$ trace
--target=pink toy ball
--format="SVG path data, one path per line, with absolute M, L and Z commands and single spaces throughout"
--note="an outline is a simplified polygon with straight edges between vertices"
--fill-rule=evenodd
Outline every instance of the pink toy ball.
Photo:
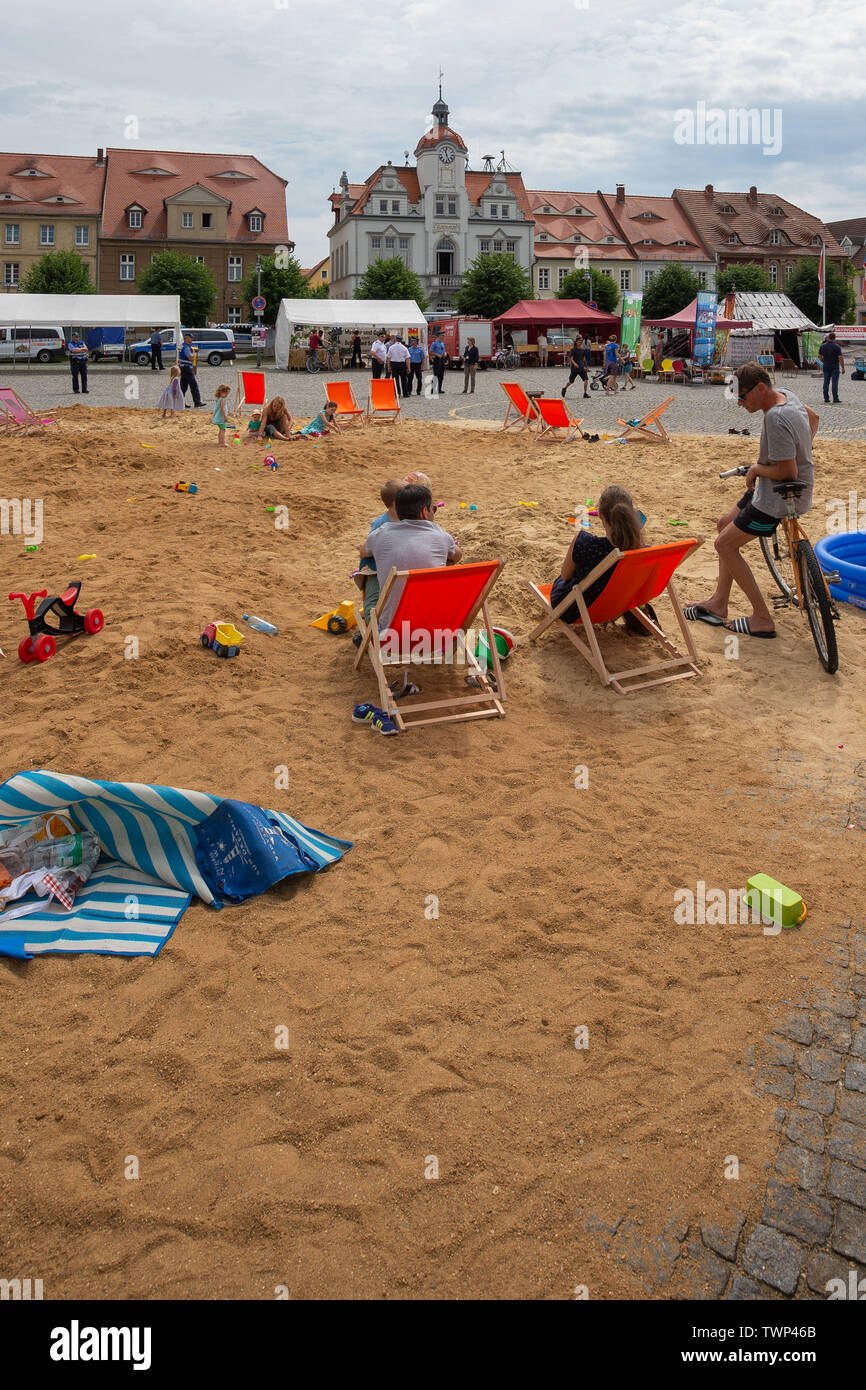
M 278 468 L 278 463 L 275 457 L 271 454 L 264 457 L 264 466 L 269 469 L 273 470 Z

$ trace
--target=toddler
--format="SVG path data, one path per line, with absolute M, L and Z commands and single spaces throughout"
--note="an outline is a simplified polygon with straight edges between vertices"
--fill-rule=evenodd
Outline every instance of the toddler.
M 157 408 L 161 409 L 161 418 L 165 418 L 169 412 L 182 411 L 186 408 L 180 384 L 181 372 L 179 366 L 175 365 L 171 367 L 169 381 L 161 394 L 157 403 Z
M 216 388 L 214 395 L 214 406 L 212 416 L 212 422 L 219 430 L 218 442 L 220 446 L 227 447 L 226 431 L 229 421 L 227 410 L 227 401 L 231 388 L 227 385 L 221 385 Z

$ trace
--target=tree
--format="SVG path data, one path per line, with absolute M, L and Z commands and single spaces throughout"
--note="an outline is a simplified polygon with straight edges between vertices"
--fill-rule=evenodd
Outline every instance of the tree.
M 530 276 L 509 254 L 481 254 L 473 261 L 464 276 L 462 285 L 457 294 L 455 303 L 458 314 L 475 315 L 486 318 L 495 318 L 521 300 L 533 298 L 533 293 Z
M 694 299 L 702 287 L 696 275 L 677 262 L 671 262 L 655 273 L 643 292 L 642 313 L 644 320 L 665 318 L 682 310 Z
M 292 299 L 313 297 L 309 286 L 303 277 L 301 267 L 297 259 L 284 251 L 278 254 L 261 257 L 261 293 L 267 303 L 261 320 L 265 325 L 274 326 L 280 302 L 284 298 Z M 254 268 L 244 277 L 241 286 L 241 295 L 251 315 L 251 302 L 258 292 L 257 274 Z
M 181 320 L 184 325 L 204 325 L 212 309 L 216 295 L 216 288 L 212 275 L 203 264 L 198 263 L 190 256 L 171 250 L 156 254 L 140 276 L 138 283 L 141 294 L 160 295 L 179 295 Z
M 786 282 L 786 293 L 802 312 L 817 325 L 821 324 L 825 314 L 818 302 L 818 258 L 810 258 L 800 262 Z M 826 265 L 826 323 L 854 323 L 856 301 L 851 282 L 828 261 Z
M 584 269 L 576 269 L 567 274 L 555 295 L 560 299 L 580 299 L 587 303 L 591 301 L 596 303 L 600 311 L 614 314 L 620 297 L 620 292 L 611 275 L 603 271 L 592 271 L 591 282 L 589 272 Z
M 77 253 L 72 250 L 45 253 L 27 272 L 22 287 L 26 293 L 42 293 L 93 294 L 97 291 L 90 279 L 88 267 Z
M 376 259 L 365 271 L 354 294 L 354 299 L 414 300 L 422 311 L 427 307 L 428 301 L 418 276 L 408 268 L 400 257 L 393 257 L 386 259 Z
M 765 269 L 753 261 L 739 265 L 730 265 L 725 269 L 718 272 L 716 276 L 716 291 L 719 299 L 723 299 L 728 294 L 734 292 L 771 292 L 774 288 Z

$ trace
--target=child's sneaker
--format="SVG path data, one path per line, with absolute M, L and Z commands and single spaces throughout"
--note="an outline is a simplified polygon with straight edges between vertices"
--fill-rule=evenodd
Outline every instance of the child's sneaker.
M 365 723 L 371 720 L 377 712 L 377 708 L 370 703 L 362 703 L 355 706 L 352 713 L 352 721 L 358 723 Z
M 371 727 L 384 735 L 395 735 L 399 733 L 398 727 L 384 711 L 380 709 L 375 709 L 371 721 Z

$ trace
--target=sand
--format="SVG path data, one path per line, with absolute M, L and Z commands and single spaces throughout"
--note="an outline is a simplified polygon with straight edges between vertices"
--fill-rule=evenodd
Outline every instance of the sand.
M 337 868 L 218 913 L 196 902 L 157 960 L 66 957 L 0 964 L 2 1115 L 0 1122 L 0 1272 L 44 1278 L 46 1298 L 272 1298 L 280 1285 L 294 1298 L 567 1298 L 583 1283 L 593 1298 L 671 1296 L 607 1250 L 595 1232 L 628 1216 L 654 1241 L 666 1228 L 758 1209 L 775 1145 L 772 1097 L 757 1096 L 745 1062 L 792 998 L 825 978 L 823 932 L 863 912 L 866 613 L 844 609 L 839 675 L 822 673 L 803 618 L 782 613 L 776 643 L 744 640 L 731 660 L 717 629 L 696 628 L 702 677 L 621 698 L 603 688 L 561 635 L 521 642 L 536 620 L 527 582 L 555 576 L 572 530 L 565 518 L 610 480 L 630 486 L 653 539 L 705 533 L 739 494 L 716 473 L 755 456 L 756 440 L 681 438 L 665 447 L 537 444 L 487 431 L 416 424 L 279 447 L 277 474 L 252 469 L 261 454 L 239 444 L 219 452 L 208 419 L 74 406 L 42 437 L 2 442 L 5 494 L 45 498 L 45 538 L 37 554 L 25 554 L 21 537 L 0 537 L 2 592 L 84 581 L 81 606 L 104 608 L 105 631 L 63 646 L 47 666 L 21 666 L 14 651 L 25 629 L 18 604 L 0 619 L 4 777 L 27 767 L 200 788 L 279 808 L 355 844 Z M 383 738 L 350 722 L 352 703 L 375 696 L 371 669 L 353 673 L 351 642 L 307 625 L 356 590 L 348 578 L 385 477 L 424 467 L 468 558 L 506 557 L 492 615 L 519 639 L 507 668 L 507 718 Z M 673 893 L 700 881 L 729 890 L 762 870 L 802 892 L 810 913 L 802 929 L 767 937 L 755 926 L 676 925 Z M 822 534 L 825 499 L 846 496 L 862 474 L 863 446 L 819 443 L 812 537 Z M 249 632 L 237 660 L 220 662 L 197 642 L 206 622 L 253 611 L 280 625 L 276 639 Z M 709 543 L 685 565 L 679 587 L 684 600 L 706 597 L 715 559 Z M 289 506 L 289 530 L 276 530 L 268 504 Z M 427 697 L 451 678 L 439 671 L 422 679 Z M 620 633 L 607 650 L 645 651 Z M 725 1179 L 726 1156 L 739 1156 L 740 1180 Z M 197 481 L 198 496 L 174 493 L 177 479 Z M 588 768 L 589 787 L 574 787 L 576 766 Z M 129 1155 L 139 1159 L 138 1180 L 124 1177 Z M 589 1048 L 573 1046 L 579 1026 L 588 1026 Z

